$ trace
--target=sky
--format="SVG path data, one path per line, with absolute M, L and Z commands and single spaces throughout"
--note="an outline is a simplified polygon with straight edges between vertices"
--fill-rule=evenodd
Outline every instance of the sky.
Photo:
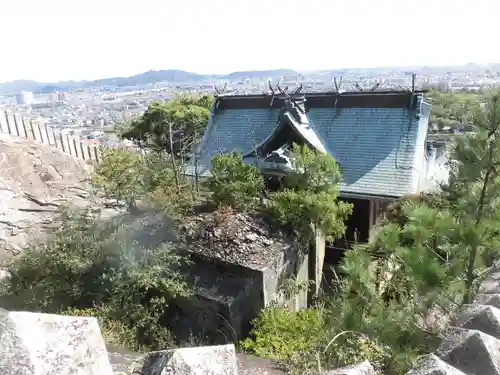
M 178 69 L 199 73 L 228 73 L 233 71 L 289 68 L 302 71 L 324 69 L 364 67 L 432 65 L 459 65 L 471 62 L 477 63 L 500 62 L 500 50 L 496 38 L 500 2 L 488 0 L 271 0 L 67 0 L 0 0 L 0 82 L 21 79 L 31 79 L 46 82 L 128 76 L 149 70 Z

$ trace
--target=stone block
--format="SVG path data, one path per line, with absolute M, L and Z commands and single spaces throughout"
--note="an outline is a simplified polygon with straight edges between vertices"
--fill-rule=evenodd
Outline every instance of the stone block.
M 142 356 L 138 353 L 132 352 L 126 349 L 112 345 L 108 343 L 107 346 L 108 356 L 114 375 L 123 375 L 125 374 L 130 375 L 128 372 L 133 363 L 138 360 Z
M 335 369 L 326 371 L 317 375 L 376 375 L 376 372 L 371 364 L 367 361 L 364 361 L 357 364 L 340 368 Z
M 164 375 L 168 374 L 183 375 L 237 375 L 237 359 L 234 345 L 209 346 L 184 348 L 152 352 L 143 356 L 131 366 L 130 373 L 138 375 Z
M 238 371 L 238 375 L 286 375 L 286 372 L 275 361 L 268 359 L 261 358 L 251 355 L 241 353 L 237 353 Z
M 455 326 L 466 329 L 470 329 L 477 330 L 494 337 L 500 340 L 500 310 L 495 307 L 484 305 L 467 305 L 457 319 Z
M 478 294 L 475 299 L 474 304 L 479 304 L 492 306 L 497 308 L 500 309 L 500 294 Z
M 108 357 L 106 348 L 96 318 L 62 316 L 58 315 L 26 312 L 11 312 L 1 309 L 0 314 L 0 374 L 5 375 L 112 375 L 112 370 Z
M 449 330 L 446 335 L 437 351 L 439 357 L 450 365 L 467 374 L 482 375 L 500 375 L 500 341 L 494 337 L 476 330 L 470 330 L 454 327 Z
M 288 297 L 281 290 L 285 280 L 293 277 L 302 282 L 308 281 L 308 255 L 303 255 L 295 241 L 269 227 L 262 217 L 229 211 L 220 210 L 215 212 L 202 213 L 185 219 L 179 229 L 179 237 L 191 255 L 190 274 L 189 280 L 196 294 L 196 298 L 179 303 L 175 319 L 179 321 L 178 329 L 191 332 L 195 337 L 201 336 L 208 344 L 224 344 L 238 341 L 246 336 L 251 326 L 251 321 L 257 316 L 261 309 L 275 302 L 287 304 L 293 309 L 307 307 L 307 291 L 303 291 L 299 296 Z M 175 332 L 176 337 L 180 336 Z
M 494 271 L 496 272 L 491 272 L 488 276 L 479 287 L 479 293 L 482 294 L 499 294 L 500 292 L 500 272 L 498 271 Z
M 246 337 L 250 328 L 250 322 L 257 316 L 261 309 L 275 301 L 288 302 L 280 298 L 280 288 L 284 280 L 292 275 L 295 269 L 296 259 L 282 252 L 269 261 L 267 266 L 260 268 L 254 268 L 247 265 L 235 264 L 219 259 L 210 258 L 198 253 L 192 253 L 189 268 L 189 281 L 193 288 L 196 296 L 188 300 L 178 301 L 178 320 L 176 336 L 188 339 L 190 335 L 201 337 L 209 344 L 224 344 L 230 342 L 234 342 Z M 293 309 L 305 307 L 307 302 L 306 298 L 302 298 L 298 301 L 290 301 L 289 306 Z M 307 257 L 301 270 L 306 270 L 298 273 L 299 279 L 303 281 L 307 280 Z
M 434 354 L 431 354 L 420 357 L 415 367 L 405 375 L 465 375 L 463 372 L 451 366 L 442 360 Z

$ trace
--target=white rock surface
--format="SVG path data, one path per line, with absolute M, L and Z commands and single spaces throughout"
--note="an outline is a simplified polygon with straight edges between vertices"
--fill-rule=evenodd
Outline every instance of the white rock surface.
M 95 318 L 65 316 L 48 314 L 24 312 L 9 312 L 2 309 L 0 313 L 0 374 L 5 375 L 112 375 L 112 370 L 98 323 Z
M 474 304 L 478 304 L 492 306 L 497 308 L 500 309 L 500 294 L 478 294 L 475 299 Z
M 61 204 L 68 202 L 78 206 L 86 204 L 89 197 L 88 186 L 84 181 L 87 177 L 86 168 L 84 162 L 63 153 L 54 147 L 0 133 L 0 259 L 16 254 L 34 238 L 38 239 L 45 229 L 51 226 L 55 212 Z
M 430 354 L 425 356 L 420 357 L 416 366 L 409 372 L 405 375 L 464 375 L 464 373 L 457 369 L 449 365 L 442 360 L 434 354 Z
M 466 306 L 463 311 L 459 316 L 455 325 L 460 328 L 477 330 L 492 336 L 500 340 L 500 309 L 492 306 L 476 304 Z
M 207 346 L 175 349 L 148 353 L 139 359 L 131 368 L 130 373 L 141 375 L 165 375 L 169 374 L 182 375 L 237 375 L 238 371 L 237 366 L 237 359 L 234 345 Z
M 368 361 L 364 361 L 357 364 L 336 369 L 332 370 L 329 370 L 325 372 L 321 373 L 321 375 L 376 375 L 375 371 L 371 364 Z
M 451 328 L 442 342 L 437 351 L 438 356 L 445 362 L 467 374 L 482 375 L 500 375 L 500 341 L 494 337 L 477 330 L 473 330 L 457 328 Z

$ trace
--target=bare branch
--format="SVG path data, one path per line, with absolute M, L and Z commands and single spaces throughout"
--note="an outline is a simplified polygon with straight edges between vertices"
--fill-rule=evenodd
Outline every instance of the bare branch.
M 380 86 L 380 82 L 377 82 L 370 90 L 370 91 L 374 91 Z
M 358 90 L 359 91 L 364 91 L 364 89 L 360 86 L 358 82 L 357 83 L 356 81 L 355 86 Z
M 344 76 L 341 76 L 338 82 L 336 77 L 334 77 L 334 83 L 336 91 L 339 92 L 342 85 L 343 77 Z

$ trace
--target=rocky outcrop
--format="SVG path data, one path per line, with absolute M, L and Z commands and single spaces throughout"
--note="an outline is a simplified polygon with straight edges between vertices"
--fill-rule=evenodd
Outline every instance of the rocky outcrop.
M 59 150 L 46 145 L 0 133 L 0 260 L 16 255 L 22 248 L 26 246 L 34 239 L 40 239 L 48 228 L 54 225 L 53 220 L 60 206 L 65 203 L 70 202 L 78 207 L 87 204 L 91 196 L 89 187 L 85 181 L 87 177 L 86 166 L 83 162 L 63 153 Z
M 415 368 L 407 374 L 410 375 L 500 375 L 500 269 L 497 268 L 491 272 L 480 288 L 479 293 L 473 304 L 464 306 L 462 313 L 458 316 L 446 333 L 444 338 L 436 353 L 422 357 Z

